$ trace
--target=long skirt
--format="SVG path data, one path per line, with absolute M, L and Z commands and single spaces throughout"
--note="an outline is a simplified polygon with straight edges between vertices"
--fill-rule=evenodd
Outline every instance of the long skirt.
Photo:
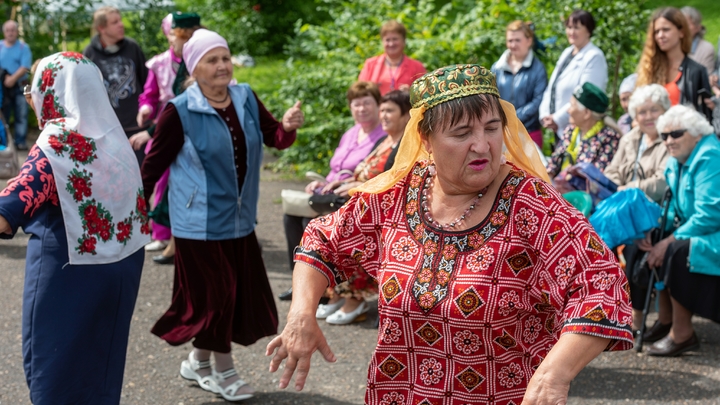
M 217 241 L 205 241 L 176 238 L 175 273 L 172 302 L 168 310 L 153 327 L 152 332 L 172 345 L 180 345 L 193 340 L 193 347 L 223 353 L 230 353 L 231 341 L 247 347 L 259 339 L 277 333 L 278 314 L 255 233 L 242 238 Z
M 140 283 L 144 254 L 142 249 L 119 262 L 101 265 L 65 265 L 68 261 L 65 231 L 62 226 L 56 226 L 33 237 L 28 244 L 28 251 L 23 308 L 23 352 L 25 373 L 32 403 L 36 405 L 117 405 L 120 401 L 130 324 Z
M 669 271 L 668 282 L 668 288 L 671 296 L 692 313 L 720 323 L 720 276 L 713 276 L 688 271 L 688 258 L 690 247 L 690 240 L 681 240 L 672 243 L 668 247 L 663 264 L 665 271 Z

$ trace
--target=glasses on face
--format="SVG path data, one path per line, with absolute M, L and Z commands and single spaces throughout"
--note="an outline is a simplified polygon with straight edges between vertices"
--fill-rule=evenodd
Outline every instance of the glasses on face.
M 660 135 L 663 141 L 666 141 L 668 137 L 673 137 L 671 138 L 676 139 L 681 137 L 685 134 L 686 130 L 687 129 L 679 129 L 674 131 L 666 132 L 662 132 Z

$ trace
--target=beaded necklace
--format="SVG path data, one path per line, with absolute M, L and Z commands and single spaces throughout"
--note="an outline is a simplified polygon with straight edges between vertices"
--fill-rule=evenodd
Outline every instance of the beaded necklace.
M 449 230 L 456 227 L 467 218 L 475 207 L 479 200 L 487 191 L 489 187 L 486 187 L 480 191 L 476 197 L 470 202 L 470 206 L 457 218 L 451 222 L 446 224 L 442 224 L 432 218 L 428 202 L 434 182 L 434 178 L 436 174 L 436 170 L 434 165 L 429 165 L 428 170 L 429 175 L 425 181 L 425 185 L 422 191 L 421 204 L 424 217 L 431 225 L 442 230 Z

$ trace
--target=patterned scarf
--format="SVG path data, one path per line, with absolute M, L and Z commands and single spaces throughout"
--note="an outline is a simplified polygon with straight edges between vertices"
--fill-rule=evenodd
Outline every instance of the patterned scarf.
M 149 242 L 149 228 L 147 218 L 147 207 L 143 194 L 141 178 L 135 155 L 109 101 L 100 70 L 88 59 L 78 53 L 66 52 L 53 54 L 41 61 L 33 78 L 31 92 L 33 104 L 38 115 L 41 132 L 37 143 L 49 160 L 53 170 L 68 241 L 69 264 L 104 264 L 117 262 L 131 255 Z

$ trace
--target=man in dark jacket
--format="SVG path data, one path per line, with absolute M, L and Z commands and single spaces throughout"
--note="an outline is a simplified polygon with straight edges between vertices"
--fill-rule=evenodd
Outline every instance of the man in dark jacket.
M 144 129 L 137 126 L 136 118 L 138 110 L 138 97 L 142 92 L 147 76 L 146 60 L 141 48 L 134 40 L 125 37 L 124 28 L 119 9 L 107 6 L 99 9 L 93 14 L 93 28 L 99 33 L 93 37 L 83 53 L 99 67 L 102 73 L 110 102 L 125 132 L 128 137 Z M 140 165 L 144 156 L 144 151 L 139 149 L 136 153 Z

